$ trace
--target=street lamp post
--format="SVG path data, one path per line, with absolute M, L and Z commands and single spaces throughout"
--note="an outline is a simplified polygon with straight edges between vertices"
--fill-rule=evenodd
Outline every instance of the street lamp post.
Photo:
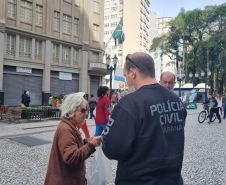
M 185 78 L 185 74 L 186 73 L 182 72 L 181 77 L 178 71 L 176 75 L 177 76 L 177 80 L 179 83 L 179 97 L 181 97 L 181 83 L 184 79 Z
M 209 80 L 211 75 L 211 71 L 209 70 L 207 73 L 207 77 L 204 77 L 205 73 L 206 72 L 202 71 L 201 74 L 202 77 L 204 83 L 205 81 L 205 102 L 207 99 L 207 86 L 208 80 Z
M 193 88 L 194 90 L 195 83 L 197 80 L 197 79 L 199 76 L 198 72 L 195 73 L 195 78 L 193 78 L 193 74 L 191 72 L 189 73 L 190 81 L 194 82 L 193 83 Z
M 116 70 L 116 65 L 118 61 L 118 57 L 117 59 L 116 54 L 113 59 L 114 67 L 113 67 L 110 65 L 111 61 L 110 56 L 109 55 L 106 59 L 107 69 L 107 74 L 108 72 L 109 70 L 110 72 L 110 100 L 111 102 L 112 94 L 112 72 Z

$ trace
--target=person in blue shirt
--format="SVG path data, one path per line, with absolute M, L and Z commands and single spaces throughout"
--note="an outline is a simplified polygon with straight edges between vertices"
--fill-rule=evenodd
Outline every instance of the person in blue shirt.
M 209 122 L 207 123 L 211 124 L 213 115 L 215 113 L 218 119 L 219 119 L 219 123 L 221 123 L 221 118 L 219 114 L 218 102 L 217 102 L 216 98 L 212 95 L 210 93 L 209 98 L 206 102 L 202 103 L 204 104 L 208 104 L 209 103 L 211 107 L 209 119 Z

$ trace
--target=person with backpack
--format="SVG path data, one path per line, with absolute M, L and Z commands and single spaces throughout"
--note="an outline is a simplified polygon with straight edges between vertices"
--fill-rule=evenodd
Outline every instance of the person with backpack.
M 96 99 L 95 99 L 93 94 L 91 94 L 90 97 L 91 97 L 89 101 L 90 113 L 90 118 L 91 120 L 93 116 L 94 118 L 95 120 L 95 116 L 93 112 L 95 110 L 97 103 Z

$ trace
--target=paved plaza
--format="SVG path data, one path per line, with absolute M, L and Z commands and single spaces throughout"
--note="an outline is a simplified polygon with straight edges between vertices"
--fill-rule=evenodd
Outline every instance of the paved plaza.
M 9 139 L 12 138 L 22 136 L 29 136 L 52 142 L 56 128 L 59 123 L 59 120 L 39 122 L 16 124 L 8 124 L 0 121 L 0 185 L 43 185 L 48 164 L 51 147 L 51 143 L 43 145 L 30 147 L 18 143 Z M 201 109 L 200 107 L 199 110 L 188 110 L 188 115 L 185 128 L 186 138 L 184 160 L 182 174 L 184 179 L 185 185 L 226 185 L 226 122 L 224 119 L 220 125 L 217 119 L 213 124 L 209 125 L 207 121 L 200 125 L 197 120 L 198 114 Z M 94 120 L 88 120 L 88 125 L 91 135 L 94 135 L 95 127 Z M 113 185 L 114 181 L 117 163 L 116 161 L 111 161 L 112 172 L 113 180 L 111 184 Z M 89 165 L 90 159 L 87 159 L 87 166 Z

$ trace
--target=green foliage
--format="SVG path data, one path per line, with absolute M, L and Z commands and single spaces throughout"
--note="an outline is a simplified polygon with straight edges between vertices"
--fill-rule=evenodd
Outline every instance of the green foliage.
M 186 74 L 187 75 L 186 82 L 189 82 L 188 74 L 192 71 L 193 75 L 198 71 L 199 75 L 202 70 L 206 72 L 208 67 L 211 70 L 212 74 L 208 84 L 211 86 L 211 91 L 214 92 L 214 88 L 221 93 L 226 90 L 225 88 L 226 82 L 226 14 L 226 3 L 218 6 L 206 6 L 203 10 L 199 9 L 195 9 L 191 11 L 186 11 L 182 8 L 177 17 L 169 23 L 170 27 L 170 31 L 165 35 L 163 35 L 157 38 L 154 38 L 153 43 L 150 47 L 150 51 L 154 53 L 157 49 L 161 49 L 161 55 L 168 55 L 172 60 L 176 59 L 176 65 L 178 70 L 178 65 L 179 61 L 183 61 L 183 56 L 184 56 L 185 62 L 182 67 Z M 178 48 L 182 48 L 183 47 L 185 52 L 184 55 L 181 54 L 178 52 Z M 197 83 L 202 82 L 201 76 Z

